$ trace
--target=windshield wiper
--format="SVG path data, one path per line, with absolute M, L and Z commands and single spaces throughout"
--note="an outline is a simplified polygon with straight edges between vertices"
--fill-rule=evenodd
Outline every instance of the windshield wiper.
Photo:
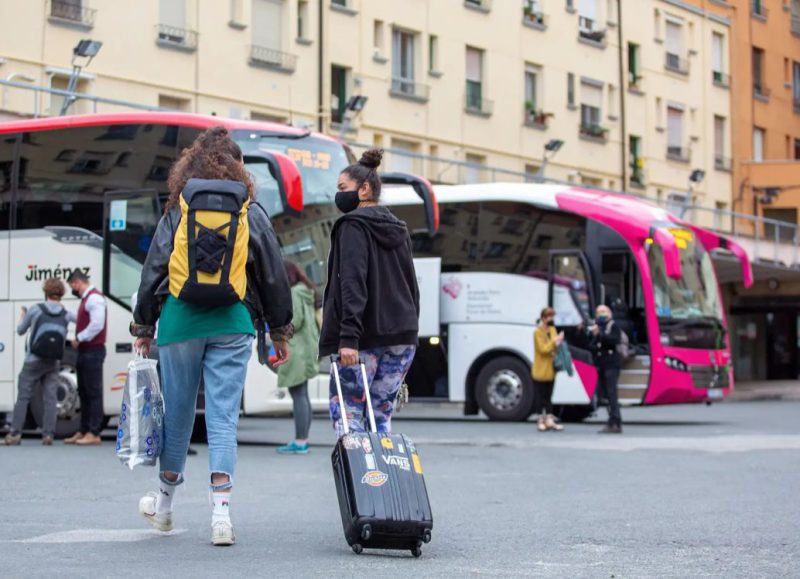
M 718 327 L 722 328 L 723 326 L 721 320 L 714 316 L 704 315 L 702 316 L 692 316 L 686 319 L 666 318 L 659 318 L 659 322 L 669 326 L 671 329 L 678 328 L 682 328 L 696 326 L 705 326 L 712 325 L 716 328 Z
M 310 130 L 306 130 L 298 134 L 278 133 L 264 133 L 260 135 L 260 138 L 274 138 L 288 140 L 298 140 L 303 139 L 308 137 L 312 134 Z

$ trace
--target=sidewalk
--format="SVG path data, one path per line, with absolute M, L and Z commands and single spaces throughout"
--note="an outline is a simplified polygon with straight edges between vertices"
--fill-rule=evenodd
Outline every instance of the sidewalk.
M 733 402 L 775 400 L 800 400 L 800 380 L 787 380 L 783 381 L 765 381 L 743 382 L 736 382 L 734 391 L 727 399 Z

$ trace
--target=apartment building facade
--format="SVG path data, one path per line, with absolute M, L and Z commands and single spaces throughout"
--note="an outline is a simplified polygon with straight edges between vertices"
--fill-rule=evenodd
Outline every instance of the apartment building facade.
M 711 69 L 719 49 L 726 64 L 730 19 L 680 0 L 408 0 L 401 3 L 388 0 L 168 0 L 125 6 L 110 0 L 49 0 L 26 5 L 14 18 L 0 20 L 0 76 L 58 89 L 67 88 L 72 47 L 83 37 L 103 41 L 101 53 L 81 75 L 78 91 L 158 107 L 312 126 L 359 144 L 387 147 L 390 169 L 417 171 L 440 183 L 532 179 L 540 173 L 546 144 L 556 139 L 564 144 L 547 163 L 546 177 L 632 192 L 666 202 L 727 206 L 731 196 L 729 174 L 719 161 L 730 158 L 730 91 L 713 81 Z M 62 97 L 5 86 L 2 108 L 5 115 L 56 114 Z M 69 112 L 119 110 L 113 105 L 79 100 Z M 345 108 L 353 95 L 368 97 L 359 114 Z M 693 186 L 688 177 L 699 168 L 706 177 Z M 4 11 L 12 10 L 12 0 L 0 0 Z

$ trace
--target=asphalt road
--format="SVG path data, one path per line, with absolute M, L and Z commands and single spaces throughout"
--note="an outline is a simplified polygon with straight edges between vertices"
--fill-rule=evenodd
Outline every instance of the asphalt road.
M 129 471 L 118 464 L 110 441 L 97 448 L 41 447 L 36 439 L 24 439 L 22 447 L 0 448 L 0 468 L 3 474 L 0 576 L 5 577 L 309 577 L 800 577 L 800 402 L 752 402 L 705 406 L 628 409 L 624 436 L 596 435 L 599 421 L 569 426 L 564 433 L 537 433 L 533 424 L 501 424 L 470 420 L 397 420 L 394 429 L 413 436 L 422 455 L 434 514 L 433 540 L 416 560 L 409 553 L 371 552 L 355 556 L 344 542 L 330 467 L 329 452 L 333 437 L 324 419 L 315 420 L 311 433 L 318 443 L 307 457 L 278 457 L 273 446 L 292 435 L 289 419 L 243 419 L 240 454 L 232 512 L 238 540 L 234 548 L 211 548 L 205 447 L 188 460 L 187 481 L 176 501 L 176 530 L 164 537 L 149 529 L 136 512 L 138 497 L 154 487 L 154 470 Z

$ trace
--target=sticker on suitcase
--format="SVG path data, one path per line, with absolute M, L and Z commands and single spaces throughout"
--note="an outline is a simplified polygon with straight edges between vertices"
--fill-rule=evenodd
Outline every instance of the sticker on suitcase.
M 365 473 L 362 478 L 361 481 L 362 484 L 366 484 L 373 487 L 379 487 L 383 485 L 387 482 L 388 478 L 387 474 L 377 470 L 372 470 Z
M 414 467 L 415 472 L 420 475 L 424 474 L 423 473 L 423 470 L 419 456 L 415 453 L 416 454 L 412 454 L 412 460 Z
M 357 437 L 352 435 L 344 435 L 342 439 L 342 443 L 345 449 L 350 450 L 356 450 L 361 447 L 361 443 Z
M 394 455 L 382 455 L 383 461 L 388 465 L 395 466 L 405 471 L 410 471 L 410 463 L 408 458 Z
M 375 454 L 368 453 L 364 455 L 366 465 L 368 470 L 375 470 L 377 467 L 375 458 Z
M 394 448 L 393 442 L 392 442 L 391 438 L 386 437 L 382 437 L 381 440 L 381 446 L 386 449 L 389 450 L 393 450 Z

